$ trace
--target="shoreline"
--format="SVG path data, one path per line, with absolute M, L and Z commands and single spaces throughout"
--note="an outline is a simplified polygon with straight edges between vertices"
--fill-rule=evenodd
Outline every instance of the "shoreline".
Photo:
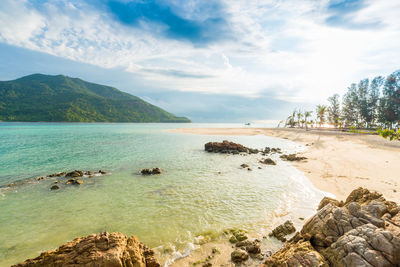
M 297 154 L 308 158 L 306 161 L 292 162 L 292 165 L 302 172 L 317 189 L 335 195 L 338 200 L 345 200 L 346 196 L 355 188 L 363 187 L 380 192 L 388 199 L 396 202 L 400 202 L 400 184 L 397 180 L 400 163 L 400 142 L 387 140 L 377 135 L 361 134 L 313 129 L 306 130 L 302 129 L 278 128 L 180 128 L 166 131 L 176 133 L 205 135 L 242 136 L 263 135 L 286 139 L 307 146 L 306 150 Z

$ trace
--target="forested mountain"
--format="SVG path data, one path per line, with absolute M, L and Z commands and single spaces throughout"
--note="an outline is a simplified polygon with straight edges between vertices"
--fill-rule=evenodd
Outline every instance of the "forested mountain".
M 111 87 L 87 82 L 77 78 L 72 78 L 61 75 L 54 76 L 39 74 L 34 74 L 10 81 L 4 81 L 0 82 L 0 120 L 7 121 L 21 121 L 78 122 L 190 122 L 190 120 L 184 117 L 177 117 L 139 98 Z

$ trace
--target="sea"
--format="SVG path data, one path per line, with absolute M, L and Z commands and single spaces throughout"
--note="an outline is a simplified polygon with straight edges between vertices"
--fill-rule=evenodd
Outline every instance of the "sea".
M 8 266 L 39 255 L 42 251 L 55 249 L 62 244 L 77 237 L 106 231 L 111 232 L 115 231 L 137 236 L 139 240 L 155 250 L 160 260 L 165 267 L 178 258 L 186 256 L 199 247 L 205 236 L 212 237 L 206 240 L 211 241 L 222 235 L 225 229 L 241 228 L 257 236 L 266 236 L 274 227 L 290 218 L 298 227 L 303 223 L 302 219 L 313 214 L 320 200 L 327 194 L 314 188 L 305 175 L 287 162 L 280 160 L 278 153 L 271 156 L 278 164 L 271 167 L 258 162 L 264 157 L 260 154 L 246 155 L 233 155 L 204 152 L 204 144 L 210 141 L 220 141 L 227 140 L 240 143 L 251 148 L 280 147 L 284 153 L 294 153 L 302 151 L 306 147 L 288 140 L 261 135 L 249 136 L 233 136 L 199 135 L 171 132 L 167 130 L 179 128 L 237 128 L 267 126 L 271 125 L 215 124 L 97 123 L 16 123 L 0 122 L 0 266 Z M 74 170 L 104 170 L 109 174 L 90 178 L 83 178 L 83 185 L 67 185 L 60 183 L 60 190 L 49 190 L 57 178 L 38 180 L 32 178 Z M 144 176 L 140 174 L 140 169 L 158 167 L 164 171 L 161 175 Z M 244 163 L 248 164 L 252 171 L 239 167 Z M 18 185 L 10 187 L 10 182 Z

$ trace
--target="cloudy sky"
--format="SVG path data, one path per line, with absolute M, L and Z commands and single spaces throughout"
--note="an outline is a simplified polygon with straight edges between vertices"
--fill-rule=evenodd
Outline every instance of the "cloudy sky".
M 400 68 L 400 0 L 394 0 L 228 0 L 13 0 L 0 0 L 0 80 L 8 80 L 32 73 L 62 74 L 112 86 L 141 97 L 146 100 L 179 115 L 185 115 L 196 121 L 238 121 L 273 119 L 284 119 L 293 107 L 311 108 L 336 92 L 342 94 L 349 84 L 363 78 L 389 74 Z

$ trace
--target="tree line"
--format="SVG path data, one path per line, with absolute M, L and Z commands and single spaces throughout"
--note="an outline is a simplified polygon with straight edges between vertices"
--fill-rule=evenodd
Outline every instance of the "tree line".
M 315 116 L 313 116 L 313 111 L 306 111 L 294 110 L 290 116 L 286 119 L 285 127 L 321 127 L 327 124 L 331 125 L 336 128 L 378 129 L 379 128 L 390 130 L 400 127 L 400 70 L 394 72 L 386 77 L 378 76 L 372 79 L 363 79 L 357 83 L 353 83 L 348 87 L 347 91 L 341 98 L 339 94 L 335 94 L 328 98 L 329 105 L 317 105 L 315 112 Z

